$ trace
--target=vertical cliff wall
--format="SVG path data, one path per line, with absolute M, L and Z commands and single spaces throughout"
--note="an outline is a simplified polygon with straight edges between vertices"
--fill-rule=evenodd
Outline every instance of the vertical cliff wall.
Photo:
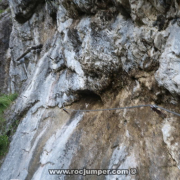
M 166 112 L 166 116 L 160 116 L 148 107 L 125 110 L 89 112 L 71 112 L 67 113 L 62 109 L 63 105 L 68 109 L 100 109 L 117 107 L 132 106 L 143 104 L 156 104 L 179 113 L 180 75 L 179 69 L 180 53 L 180 5 L 179 1 L 142 0 L 138 1 L 112 0 L 71 0 L 42 1 L 28 0 L 9 0 L 13 24 L 9 45 L 9 62 L 7 88 L 8 92 L 18 92 L 19 96 L 15 103 L 7 113 L 7 127 L 17 121 L 20 123 L 12 139 L 8 153 L 0 169 L 0 180 L 19 179 L 34 180 L 41 179 L 45 180 L 58 179 L 106 179 L 110 180 L 125 179 L 177 179 L 180 175 L 179 117 Z M 137 175 L 103 175 L 99 176 L 93 175 L 50 175 L 47 169 L 124 169 L 137 168 Z

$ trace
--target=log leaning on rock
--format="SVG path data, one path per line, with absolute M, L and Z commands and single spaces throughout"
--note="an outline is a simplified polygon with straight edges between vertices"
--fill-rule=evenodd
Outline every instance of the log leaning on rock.
M 16 61 L 18 61 L 22 58 L 32 50 L 40 49 L 44 46 L 41 44 L 33 46 L 32 46 L 27 49 L 21 56 L 16 59 Z

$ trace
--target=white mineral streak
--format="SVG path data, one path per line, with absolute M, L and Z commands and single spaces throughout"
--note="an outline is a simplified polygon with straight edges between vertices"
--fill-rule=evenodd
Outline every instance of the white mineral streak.
M 40 133 L 37 134 L 38 129 L 40 125 L 40 121 L 42 116 L 45 111 L 45 109 L 41 109 L 37 113 L 33 115 L 29 112 L 22 122 L 19 126 L 16 132 L 10 145 L 10 150 L 4 163 L 1 168 L 1 175 L 0 180 L 7 179 L 12 179 L 14 178 L 25 179 L 28 173 L 28 167 L 31 160 L 34 155 L 34 152 L 37 145 L 42 137 L 45 133 L 50 123 L 51 122 L 47 122 Z M 33 141 L 33 137 L 34 138 L 36 137 L 35 141 Z M 11 174 L 6 172 L 11 171 Z
M 43 149 L 43 152 L 40 157 L 40 161 L 41 165 L 37 170 L 32 179 L 33 180 L 42 179 L 46 179 L 46 178 L 49 174 L 48 169 L 68 169 L 71 162 L 72 157 L 73 157 L 77 150 L 78 146 L 69 142 L 68 142 L 79 121 L 80 121 L 83 115 L 82 113 L 81 115 L 77 115 L 72 121 L 71 123 L 67 125 L 63 125 L 56 133 L 52 135 L 46 143 Z M 54 179 L 54 177 L 53 176 L 49 176 L 49 180 Z M 64 179 L 64 175 L 60 175 L 61 179 Z M 67 148 L 68 145 L 68 150 Z
M 133 179 L 133 176 L 131 176 L 130 171 L 131 168 L 136 168 L 137 166 L 137 161 L 136 156 L 133 151 L 132 151 L 130 155 L 128 154 L 128 150 L 124 143 L 122 146 L 116 148 L 113 153 L 112 155 L 108 169 L 114 170 L 118 170 L 119 168 L 119 174 L 115 175 L 108 175 L 106 176 L 106 180 L 115 180 L 119 178 L 120 179 L 125 180 L 129 179 L 127 180 Z M 129 175 L 124 175 L 120 174 L 121 172 L 121 170 L 127 170 L 129 171 Z
M 172 126 L 169 122 L 167 122 L 163 125 L 162 129 L 163 137 L 163 139 L 166 144 L 168 148 L 169 153 L 176 162 L 179 169 L 180 169 L 180 165 L 179 152 L 179 145 L 178 147 L 179 142 L 174 136 L 173 138 L 173 134 L 176 130 L 176 128 Z

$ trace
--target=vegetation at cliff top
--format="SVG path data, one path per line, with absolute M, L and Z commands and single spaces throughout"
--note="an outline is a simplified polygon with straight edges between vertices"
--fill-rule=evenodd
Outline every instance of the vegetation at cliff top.
M 1 132 L 0 139 L 0 156 L 4 155 L 7 152 L 9 143 L 8 136 L 6 134 L 6 121 L 3 116 L 4 110 L 8 108 L 13 101 L 17 98 L 18 94 L 14 93 L 16 94 L 2 95 L 0 97 L 0 134 Z

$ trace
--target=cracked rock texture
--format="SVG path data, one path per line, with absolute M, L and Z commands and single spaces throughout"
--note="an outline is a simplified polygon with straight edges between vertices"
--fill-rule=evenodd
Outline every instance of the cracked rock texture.
M 55 0 L 51 2 L 28 0 L 9 0 L 13 24 L 10 39 L 9 34 L 5 37 L 6 32 L 0 31 L 4 36 L 1 41 L 5 38 L 9 44 L 2 52 L 7 55 L 3 62 L 7 70 L 3 79 L 4 87 L 8 93 L 19 92 L 19 97 L 8 112 L 6 112 L 7 128 L 17 121 L 21 122 L 11 140 L 9 151 L 0 168 L 0 180 L 18 179 L 27 180 L 46 180 L 63 179 L 91 180 L 95 179 L 104 180 L 130 179 L 134 180 L 155 179 L 178 179 L 180 175 L 180 144 L 179 123 L 180 117 L 164 112 L 168 117 L 162 118 L 148 107 L 128 110 L 89 112 L 73 112 L 69 110 L 69 114 L 62 110 L 63 105 L 68 109 L 98 109 L 139 105 L 144 104 L 156 104 L 179 113 L 180 77 L 180 4 L 178 0 L 90 0 Z M 137 168 L 137 175 L 103 175 L 99 176 L 93 175 L 84 176 L 80 175 L 50 175 L 47 169 L 124 169 Z M 16 61 L 29 47 L 43 44 L 42 49 L 35 49 L 26 54 L 20 61 Z M 1 19 L 0 24 L 5 21 Z

